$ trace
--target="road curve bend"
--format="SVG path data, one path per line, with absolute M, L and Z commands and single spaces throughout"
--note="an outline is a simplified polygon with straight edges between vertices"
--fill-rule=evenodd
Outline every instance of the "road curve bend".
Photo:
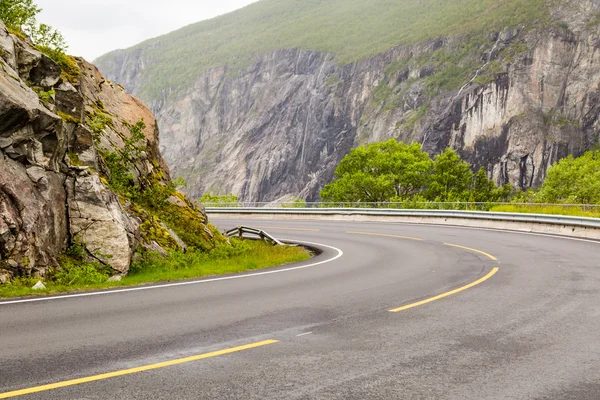
M 260 220 L 213 220 L 223 229 L 242 224 L 261 228 L 279 238 L 322 244 L 323 253 L 314 260 L 252 274 L 131 290 L 30 302 L 0 302 L 0 398 L 49 399 L 544 399 L 600 399 L 600 243 L 588 240 L 445 226 L 355 222 Z

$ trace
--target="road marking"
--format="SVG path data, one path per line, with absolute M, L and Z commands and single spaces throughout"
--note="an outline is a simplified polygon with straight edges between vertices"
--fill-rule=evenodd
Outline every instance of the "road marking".
M 509 234 L 517 234 L 535 236 L 548 237 L 558 239 L 562 239 L 578 241 L 591 243 L 600 244 L 600 239 L 589 239 L 566 236 L 558 234 L 546 233 L 539 233 L 497 228 L 470 227 L 466 226 L 452 225 L 427 222 L 403 222 L 377 221 L 360 221 L 360 223 L 372 225 L 402 225 L 424 227 L 432 227 L 430 226 L 452 229 L 459 229 L 479 231 L 499 232 Z M 314 220 L 297 220 L 295 221 L 314 222 Z M 353 222 L 351 221 L 333 221 L 336 222 Z
M 319 247 L 324 247 L 336 251 L 337 255 L 327 260 L 300 266 L 255 273 L 208 279 L 172 283 L 168 284 L 135 287 L 124 289 L 108 290 L 97 292 L 91 292 L 49 297 L 43 297 L 6 301 L 0 301 L 0 306 L 15 304 L 48 301 L 74 298 L 85 297 L 132 292 L 166 288 L 190 285 L 203 284 L 213 282 L 256 277 L 259 276 L 283 273 L 309 268 L 335 261 L 344 255 L 343 251 L 335 247 L 318 243 L 286 239 L 281 239 L 285 241 L 302 244 L 313 245 Z
M 301 228 L 282 227 L 268 226 L 252 226 L 253 228 L 260 229 L 284 230 L 295 231 L 306 231 L 319 232 L 320 230 L 321 229 Z
M 383 234 L 364 232 L 355 232 L 349 231 L 348 234 L 363 235 L 373 236 L 390 237 L 394 238 L 411 240 L 418 241 L 423 241 L 423 239 L 412 237 L 405 236 L 401 236 L 389 234 Z
M 296 335 L 298 337 L 300 337 L 312 334 L 314 332 L 307 332 L 305 333 L 304 333 Z
M 442 299 L 469 289 L 486 281 L 496 274 L 500 270 L 496 266 L 492 271 L 482 278 L 465 286 L 459 288 L 439 295 L 431 298 L 404 306 L 394 309 L 389 310 L 389 312 L 397 313 L 403 311 L 423 305 Z
M 277 340 L 268 340 L 240 346 L 198 355 L 169 361 L 133 368 L 107 373 L 76 379 L 19 390 L 4 393 L 0 393 L 0 399 L 4 399 L 51 390 L 97 381 L 158 369 L 210 358 L 265 346 L 280 342 Z
M 458 248 L 469 251 L 481 254 L 489 258 L 494 261 L 497 261 L 497 258 L 485 252 L 475 249 L 454 244 L 446 243 L 444 243 L 444 245 L 452 247 Z

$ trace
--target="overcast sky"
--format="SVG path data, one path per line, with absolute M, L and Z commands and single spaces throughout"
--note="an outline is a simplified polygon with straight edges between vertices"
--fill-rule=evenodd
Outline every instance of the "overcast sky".
M 35 1 L 43 10 L 37 21 L 46 23 L 60 30 L 68 41 L 70 54 L 81 56 L 90 61 L 112 50 L 129 47 L 147 39 L 172 31 L 189 24 L 214 17 L 240 8 L 258 0 L 37 0 Z

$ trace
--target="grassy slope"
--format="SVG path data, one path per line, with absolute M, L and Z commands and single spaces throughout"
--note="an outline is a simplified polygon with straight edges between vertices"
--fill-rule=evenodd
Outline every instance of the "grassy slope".
M 151 97 L 169 87 L 181 87 L 208 68 L 226 65 L 237 68 L 248 64 L 253 55 L 266 53 L 277 49 L 298 48 L 335 53 L 340 63 L 344 64 L 383 52 L 398 44 L 408 44 L 442 36 L 493 31 L 546 17 L 545 0 L 288 0 L 263 0 L 235 12 L 210 20 L 191 25 L 169 34 L 143 43 L 127 51 L 143 48 L 145 58 L 149 59 L 142 96 Z M 117 53 L 111 53 L 97 60 L 100 65 L 109 65 L 114 62 Z
M 193 251 L 186 253 L 174 252 L 169 257 L 153 256 L 133 264 L 130 273 L 119 282 L 105 282 L 109 275 L 104 277 L 97 283 L 92 282 L 89 275 L 74 276 L 72 281 L 66 284 L 54 282 L 48 279 L 45 283 L 47 290 L 32 290 L 31 286 L 36 283 L 38 279 L 30 278 L 16 280 L 12 284 L 0 285 L 0 298 L 16 297 L 32 295 L 46 295 L 70 292 L 132 286 L 160 282 L 177 281 L 216 275 L 222 275 L 243 272 L 276 266 L 309 259 L 311 255 L 302 247 L 274 246 L 258 241 L 245 241 L 241 243 L 233 238 L 236 245 L 233 253 L 229 248 L 211 253 Z

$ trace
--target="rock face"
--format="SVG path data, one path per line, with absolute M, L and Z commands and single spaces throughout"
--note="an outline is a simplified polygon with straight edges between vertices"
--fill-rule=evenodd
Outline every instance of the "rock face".
M 109 187 L 107 179 L 110 174 L 106 167 L 106 155 L 125 151 L 131 132 L 131 127 L 141 120 L 145 123 L 144 137 L 139 156 L 135 160 L 131 173 L 133 182 L 153 179 L 156 185 L 168 185 L 170 181 L 168 169 L 159 152 L 158 126 L 151 112 L 138 100 L 104 78 L 94 66 L 81 59 L 71 59 L 72 65 L 62 66 L 33 48 L 31 44 L 8 33 L 4 25 L 0 22 L 0 284 L 15 276 L 44 276 L 51 268 L 59 266 L 58 259 L 72 244 L 85 245 L 88 258 L 110 266 L 119 274 L 127 274 L 134 251 L 140 246 L 161 247 L 146 239 L 140 217 L 145 211 L 138 208 L 133 212 L 130 206 Z M 196 214 L 205 223 L 207 218 L 184 201 L 178 206 Z
M 162 138 L 161 150 L 174 173 L 187 179 L 189 194 L 196 196 L 208 191 L 237 194 L 247 201 L 270 201 L 289 194 L 315 201 L 323 185 L 331 180 L 337 163 L 353 146 L 393 138 L 410 142 L 418 140 L 432 155 L 451 145 L 477 169 L 482 165 L 499 184 L 510 183 L 516 187 L 527 188 L 541 183 L 550 165 L 568 154 L 578 155 L 598 144 L 600 105 L 600 25 L 598 0 L 584 0 L 576 2 L 563 2 L 553 10 L 553 22 L 543 26 L 521 27 L 491 33 L 470 52 L 443 66 L 439 61 L 443 54 L 460 54 L 470 43 L 467 37 L 444 38 L 420 44 L 392 48 L 387 53 L 345 66 L 336 65 L 334 55 L 291 49 L 265 55 L 255 64 L 235 76 L 225 67 L 209 70 L 180 92 L 146 100 L 158 116 Z M 150 63 L 139 48 L 134 52 L 122 54 L 116 62 L 106 67 L 112 78 L 135 92 L 144 84 L 144 65 Z

